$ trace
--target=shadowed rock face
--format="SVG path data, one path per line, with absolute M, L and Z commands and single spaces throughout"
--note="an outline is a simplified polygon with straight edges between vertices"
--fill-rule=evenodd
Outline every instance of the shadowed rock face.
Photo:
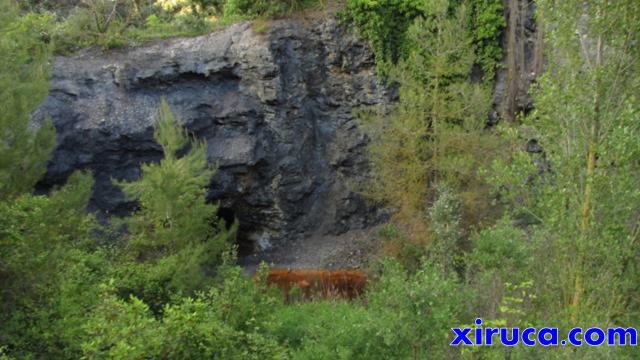
M 496 72 L 493 94 L 493 104 L 496 111 L 490 115 L 490 123 L 495 123 L 501 120 L 514 121 L 517 115 L 521 113 L 527 113 L 532 110 L 534 105 L 530 90 L 536 79 L 544 71 L 543 46 L 543 34 L 535 14 L 537 6 L 536 1 L 526 0 L 503 0 L 507 25 L 501 37 L 501 46 L 503 50 L 503 59 Z
M 207 140 L 209 161 L 220 166 L 211 183 L 207 198 L 221 202 L 227 217 L 237 216 L 241 224 L 240 238 L 264 247 L 283 245 L 287 240 L 308 233 L 340 233 L 352 228 L 361 228 L 378 220 L 378 212 L 350 190 L 368 176 L 365 155 L 367 139 L 358 129 L 352 111 L 356 106 L 386 103 L 385 91 L 376 81 L 373 55 L 366 45 L 330 18 L 309 24 L 291 20 L 273 22 L 265 35 L 254 34 L 249 24 L 237 24 L 215 33 L 194 38 L 152 42 L 137 48 L 106 52 L 91 50 L 69 57 L 57 57 L 53 63 L 51 93 L 34 116 L 40 120 L 46 112 L 52 119 L 58 131 L 58 145 L 40 189 L 44 190 L 61 183 L 76 169 L 90 169 L 95 173 L 96 182 L 91 208 L 102 214 L 125 214 L 135 208 L 111 182 L 110 178 L 132 180 L 140 177 L 140 163 L 161 160 L 161 149 L 154 140 L 152 126 L 161 97 L 165 97 L 182 122 L 197 138 Z

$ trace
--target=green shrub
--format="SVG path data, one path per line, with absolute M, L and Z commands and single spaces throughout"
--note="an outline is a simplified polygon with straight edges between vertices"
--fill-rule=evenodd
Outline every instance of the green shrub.
M 522 295 L 522 291 L 529 293 L 535 293 L 538 279 L 536 272 L 531 271 L 533 259 L 533 247 L 530 239 L 527 239 L 523 230 L 514 226 L 511 220 L 505 217 L 497 222 L 494 226 L 482 230 L 470 238 L 471 251 L 465 254 L 466 278 L 470 285 L 476 289 L 476 298 L 474 306 L 476 313 L 483 316 L 485 320 L 494 319 L 500 319 L 508 321 L 509 325 L 519 324 L 531 318 L 532 307 L 529 303 L 525 304 L 512 304 L 513 297 L 522 297 L 528 301 L 536 295 Z
M 88 336 L 82 346 L 85 357 L 98 359 L 159 358 L 182 359 L 288 359 L 288 353 L 267 330 L 274 327 L 275 313 L 282 304 L 278 297 L 270 296 L 262 287 L 243 275 L 241 268 L 226 264 L 219 270 L 223 283 L 193 298 L 183 298 L 164 307 L 160 317 L 155 317 L 149 307 L 141 300 L 133 296 L 127 300 L 115 296 L 114 282 L 103 286 L 99 305 L 88 319 L 85 326 Z
M 381 75 L 386 75 L 389 67 L 403 56 L 403 48 L 405 37 L 405 33 L 415 18 L 423 14 L 423 0 L 382 0 L 378 1 L 368 0 L 347 0 L 346 17 L 354 22 L 362 36 L 370 41 L 375 54 L 378 70 Z
M 380 336 L 376 336 L 376 326 L 387 326 L 391 324 L 381 324 L 365 307 L 344 302 L 323 301 L 314 303 L 302 303 L 282 308 L 277 315 L 281 325 L 273 332 L 281 343 L 286 343 L 292 350 L 292 359 L 379 359 L 390 353 L 389 349 L 382 340 Z
M 79 325 L 95 301 L 95 284 L 101 281 L 107 268 L 104 253 L 96 249 L 93 234 L 96 227 L 92 216 L 85 215 L 85 208 L 88 201 L 93 183 L 90 174 L 73 174 L 65 186 L 53 192 L 49 197 L 29 195 L 24 195 L 11 202 L 0 202 L 0 275 L 3 285 L 0 291 L 2 302 L 0 337 L 13 353 L 22 356 L 60 356 L 73 357 L 79 352 L 77 339 L 82 337 Z
M 366 304 L 356 302 L 332 301 L 323 301 L 311 303 L 301 303 L 279 308 L 276 318 L 280 320 L 278 326 L 272 330 L 279 342 L 289 344 L 294 359 L 361 359 L 456 358 L 447 341 L 451 326 L 464 318 L 465 296 L 469 295 L 454 276 L 443 274 L 437 267 L 425 262 L 414 275 L 408 274 L 398 262 L 387 260 L 379 265 L 381 276 L 371 283 L 365 300 Z
M 502 52 L 499 41 L 500 35 L 506 24 L 501 0 L 475 0 L 463 2 L 459 1 L 439 0 L 430 1 L 418 0 L 347 0 L 345 18 L 354 22 L 362 36 L 370 41 L 375 53 L 379 74 L 386 78 L 388 72 L 393 64 L 409 55 L 412 46 L 406 43 L 407 31 L 415 19 L 420 17 L 427 20 L 434 14 L 443 11 L 454 14 L 460 6 L 470 7 L 470 16 L 465 19 L 472 32 L 477 58 L 477 62 L 483 69 L 485 73 L 485 79 L 492 82 L 494 72 L 498 62 L 502 59 Z
M 484 72 L 485 81 L 492 81 L 497 65 L 502 59 L 503 55 L 500 43 L 500 34 L 506 26 L 506 21 L 503 7 L 502 0 L 476 0 L 472 2 L 473 24 L 473 30 L 474 41 L 476 48 L 477 62 L 482 68 Z
M 460 252 L 459 247 L 463 234 L 461 227 L 460 209 L 461 205 L 460 201 L 456 195 L 450 187 L 444 184 L 437 185 L 437 199 L 429 210 L 431 238 L 428 257 L 444 271 L 454 271 L 456 263 L 456 258 Z
M 192 138 L 186 129 L 182 128 L 172 114 L 168 104 L 163 99 L 153 135 L 163 148 L 164 158 L 158 163 L 142 165 L 142 176 L 137 182 L 119 183 L 128 197 L 140 201 L 140 209 L 125 221 L 128 226 L 128 242 L 124 251 L 122 264 L 117 270 L 117 277 L 121 279 L 119 286 L 122 294 L 131 293 L 142 299 L 157 312 L 175 294 L 189 295 L 211 281 L 208 275 L 216 268 L 221 260 L 221 255 L 235 233 L 235 226 L 230 230 L 226 230 L 224 222 L 217 217 L 217 205 L 205 202 L 206 189 L 214 173 L 207 160 L 205 143 Z M 189 145 L 190 149 L 185 155 L 178 157 L 178 153 Z
M 392 223 L 388 223 L 388 224 L 383 225 L 378 232 L 379 236 L 384 239 L 387 240 L 392 240 L 398 238 L 399 235 L 397 227 Z
M 381 276 L 373 283 L 368 298 L 369 310 L 383 320 L 375 326 L 379 338 L 390 347 L 387 358 L 423 358 L 427 356 L 434 358 L 445 358 L 452 357 L 451 349 L 447 340 L 450 332 L 451 324 L 468 318 L 468 303 L 473 297 L 469 289 L 461 284 L 454 273 L 445 273 L 427 259 L 423 260 L 416 274 L 408 274 L 398 262 L 386 260 L 382 263 Z
M 108 11 L 107 4 L 111 1 L 105 1 L 103 5 L 90 8 L 76 8 L 70 13 L 68 17 L 54 26 L 53 32 L 53 36 L 56 52 L 63 54 L 69 53 L 81 48 L 91 45 L 98 45 L 104 48 L 111 48 L 123 46 L 126 42 L 126 38 L 124 32 L 128 25 L 121 17 L 116 16 L 117 12 L 111 15 L 102 13 L 99 11 Z
M 505 275 L 512 274 L 519 269 L 524 269 L 531 259 L 531 249 L 527 247 L 527 242 L 523 230 L 514 226 L 509 218 L 503 218 L 493 227 L 482 230 L 475 236 L 471 240 L 473 248 L 472 252 L 468 254 L 466 262 L 476 271 L 491 270 L 501 270 Z
M 48 59 L 51 47 L 47 40 L 47 30 L 52 19 L 49 15 L 28 14 L 20 17 L 11 0 L 0 0 L 0 152 L 0 200 L 7 200 L 31 191 L 36 183 L 44 173 L 52 151 L 55 145 L 55 131 L 52 124 L 47 119 L 36 132 L 30 126 L 31 114 L 45 97 L 49 87 Z
M 229 16 L 238 15 L 247 16 L 251 18 L 256 17 L 268 17 L 286 15 L 296 11 L 300 11 L 312 1 L 308 0 L 292 0 L 288 1 L 276 0 L 227 0 L 224 9 L 224 15 Z

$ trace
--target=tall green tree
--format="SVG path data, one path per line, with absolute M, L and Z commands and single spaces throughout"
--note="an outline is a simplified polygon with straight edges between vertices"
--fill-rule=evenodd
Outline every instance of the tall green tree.
M 0 200 L 14 197 L 26 191 L 30 191 L 46 170 L 46 164 L 55 145 L 55 133 L 51 123 L 47 120 L 36 130 L 30 126 L 30 115 L 48 92 L 48 66 L 47 59 L 50 53 L 50 47 L 43 37 L 50 17 L 31 13 L 21 17 L 11 0 L 0 0 L 0 110 L 0 173 Z
M 637 44 L 640 40 L 640 4 L 636 1 L 539 1 L 546 17 L 547 71 L 541 78 L 535 96 L 536 110 L 524 120 L 524 125 L 513 135 L 537 139 L 544 152 L 544 158 L 533 158 L 521 151 L 516 151 L 512 162 L 497 168 L 496 184 L 510 191 L 517 208 L 539 223 L 537 235 L 544 243 L 545 252 L 552 255 L 544 260 L 551 272 L 541 279 L 545 292 L 559 294 L 555 300 L 550 300 L 555 309 L 569 315 L 573 321 L 586 320 L 591 317 L 604 322 L 627 320 L 637 312 L 637 253 L 640 230 L 640 190 L 637 185 L 640 178 L 640 141 L 640 99 L 637 94 L 640 83 L 640 56 Z M 534 176 L 536 166 L 551 169 L 542 175 Z
M 140 209 L 129 218 L 125 219 L 129 230 L 126 248 L 126 263 L 121 269 L 124 273 L 122 285 L 126 292 L 134 293 L 157 310 L 168 300 L 171 294 L 183 293 L 187 294 L 203 287 L 210 279 L 208 275 L 215 267 L 223 250 L 235 233 L 235 229 L 227 230 L 223 221 L 217 217 L 218 205 L 205 202 L 206 187 L 210 182 L 215 171 L 209 166 L 205 151 L 206 147 L 204 142 L 193 139 L 186 129 L 182 128 L 172 113 L 167 102 L 162 100 L 154 132 L 156 141 L 162 146 L 164 157 L 159 163 L 143 164 L 142 176 L 138 181 L 120 184 L 127 196 L 140 202 Z M 187 153 L 181 157 L 177 153 L 188 148 Z
M 457 6 L 455 13 L 451 14 L 449 0 L 430 1 L 429 14 L 417 19 L 407 31 L 406 47 L 410 53 L 392 72 L 392 78 L 400 84 L 400 101 L 390 115 L 381 113 L 366 117 L 365 129 L 373 139 L 370 148 L 374 171 L 374 177 L 371 194 L 376 198 L 387 202 L 398 209 L 398 219 L 422 222 L 427 210 L 436 197 L 436 183 L 448 183 L 454 191 L 460 192 L 464 204 L 469 205 L 477 201 L 478 193 L 488 194 L 488 190 L 477 172 L 494 148 L 495 141 L 491 133 L 484 131 L 489 105 L 488 90 L 481 85 L 470 83 L 470 72 L 475 60 L 474 49 L 469 31 L 468 10 L 464 4 Z M 419 226 L 409 232 L 425 232 Z
M 46 357 L 76 357 L 79 344 L 75 341 L 81 332 L 82 318 L 96 297 L 91 295 L 94 283 L 104 265 L 101 253 L 95 250 L 93 233 L 96 229 L 93 217 L 85 213 L 93 183 L 91 173 L 74 173 L 65 186 L 53 190 L 49 196 L 31 194 L 35 184 L 43 174 L 55 143 L 55 130 L 48 119 L 39 125 L 30 123 L 31 114 L 48 92 L 48 57 L 51 51 L 45 34 L 50 20 L 49 15 L 21 14 L 10 0 L 0 0 L 0 284 L 0 344 L 6 345 L 8 352 L 21 358 Z

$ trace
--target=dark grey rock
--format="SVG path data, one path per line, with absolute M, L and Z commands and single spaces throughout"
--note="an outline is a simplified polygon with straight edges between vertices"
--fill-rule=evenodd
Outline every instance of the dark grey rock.
M 535 0 L 502 0 L 505 7 L 505 16 L 508 22 L 511 12 L 517 13 L 514 29 L 514 43 L 510 45 L 508 40 L 509 24 L 503 32 L 501 39 L 501 45 L 504 55 L 501 63 L 496 72 L 492 98 L 495 111 L 489 115 L 489 124 L 496 124 L 501 117 L 508 116 L 508 112 L 513 111 L 514 115 L 531 111 L 534 104 L 530 91 L 537 78 L 543 71 L 544 61 L 542 57 L 543 44 L 540 30 L 535 15 L 537 5 Z M 513 88 L 509 88 L 509 66 L 514 66 L 515 82 Z M 509 109 L 507 98 L 511 95 L 515 97 L 514 109 Z M 514 51 L 514 64 L 509 64 L 508 57 L 508 51 Z
M 212 201 L 220 201 L 226 212 L 240 218 L 241 237 L 263 247 L 284 245 L 288 240 L 310 233 L 318 234 L 339 233 L 375 223 L 379 217 L 377 209 L 352 191 L 352 184 L 362 183 L 367 177 L 366 138 L 360 133 L 352 112 L 353 107 L 387 102 L 388 96 L 376 80 L 373 56 L 366 44 L 330 17 L 309 24 L 294 20 L 273 21 L 264 35 L 254 34 L 249 23 L 237 24 L 211 34 L 193 38 L 150 42 L 139 47 L 105 52 L 93 49 L 68 57 L 57 57 L 53 66 L 50 95 L 33 117 L 40 120 L 46 112 L 52 118 L 58 133 L 58 145 L 46 175 L 38 188 L 45 190 L 63 182 L 76 169 L 91 169 L 97 178 L 90 209 L 104 215 L 123 215 L 135 209 L 135 204 L 126 201 L 111 179 L 133 180 L 139 177 L 141 163 L 158 161 L 162 156 L 160 147 L 153 139 L 152 127 L 160 99 L 164 97 L 185 126 L 198 138 L 208 141 L 207 156 L 219 169 L 211 182 L 208 198 Z

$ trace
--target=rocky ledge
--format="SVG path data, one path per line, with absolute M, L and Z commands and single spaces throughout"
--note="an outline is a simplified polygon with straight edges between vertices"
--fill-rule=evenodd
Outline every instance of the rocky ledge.
M 366 44 L 332 18 L 312 21 L 284 20 L 270 22 L 267 32 L 256 34 L 249 23 L 237 24 L 214 33 L 194 38 L 154 41 L 138 47 L 104 52 L 94 48 L 69 57 L 57 57 L 53 65 L 50 95 L 35 114 L 35 120 L 50 115 L 58 132 L 58 144 L 40 189 L 45 190 L 63 182 L 76 169 L 91 169 L 97 179 L 90 208 L 102 215 L 123 215 L 135 209 L 136 204 L 126 201 L 111 179 L 133 180 L 139 177 L 141 163 L 158 161 L 163 155 L 153 137 L 152 125 L 161 98 L 165 97 L 182 122 L 197 138 L 206 140 L 208 159 L 219 168 L 210 185 L 207 199 L 221 203 L 221 215 L 228 219 L 237 217 L 241 224 L 239 241 L 243 251 L 282 247 L 290 240 L 312 235 L 336 234 L 370 225 L 380 219 L 379 211 L 356 194 L 353 189 L 367 178 L 366 137 L 358 129 L 352 110 L 359 106 L 386 103 L 385 89 L 376 80 L 373 55 Z

